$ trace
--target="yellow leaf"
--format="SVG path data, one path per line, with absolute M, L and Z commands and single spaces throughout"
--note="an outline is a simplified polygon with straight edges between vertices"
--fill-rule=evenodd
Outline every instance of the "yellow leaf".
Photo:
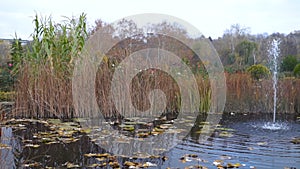
M 108 58 L 105 54 L 103 57 L 103 61 L 106 63 L 108 63 Z

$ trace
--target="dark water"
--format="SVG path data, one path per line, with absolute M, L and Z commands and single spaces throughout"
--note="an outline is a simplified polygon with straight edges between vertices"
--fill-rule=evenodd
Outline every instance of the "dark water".
M 279 128 L 274 127 L 272 123 L 269 124 L 265 121 L 272 121 L 272 115 L 266 114 L 261 115 L 255 114 L 224 114 L 217 131 L 216 129 L 206 142 L 199 141 L 201 127 L 200 123 L 206 120 L 206 115 L 199 115 L 196 120 L 194 125 L 191 130 L 190 134 L 186 137 L 182 143 L 160 155 L 167 157 L 167 160 L 159 158 L 133 159 L 129 157 L 115 157 L 121 166 L 125 161 L 146 162 L 150 162 L 158 165 L 152 168 L 182 168 L 199 165 L 209 168 L 217 168 L 216 164 L 217 160 L 222 160 L 223 165 L 239 163 L 243 166 L 239 168 L 249 168 L 253 167 L 267 169 L 290 167 L 300 168 L 300 144 L 295 144 L 290 141 L 296 137 L 300 137 L 300 119 L 295 115 L 279 114 L 277 117 Z M 105 153 L 105 150 L 96 144 L 85 134 L 80 134 L 76 135 L 77 141 L 69 143 L 43 144 L 36 148 L 24 147 L 26 140 L 31 140 L 35 132 L 46 131 L 49 129 L 41 124 L 37 123 L 23 126 L 21 125 L 19 129 L 14 129 L 3 126 L 1 129 L 1 144 L 9 145 L 10 148 L 0 148 L 0 160 L 1 168 L 23 168 L 30 163 L 38 163 L 37 167 L 27 167 L 30 168 L 41 168 L 52 167 L 65 168 L 68 161 L 83 168 L 99 162 L 94 158 L 88 158 L 83 154 L 92 153 Z M 193 157 L 187 157 L 188 155 L 193 155 Z M 186 156 L 185 160 L 181 160 Z
M 276 123 L 282 128 L 268 129 L 264 129 L 267 124 L 264 120 L 272 117 L 269 115 L 229 115 L 223 116 L 223 120 L 221 121 L 222 127 L 232 129 L 230 137 L 222 137 L 217 133 L 204 143 L 197 143 L 197 137 L 192 134 L 188 137 L 184 143 L 178 146 L 167 154 L 172 157 L 169 164 L 165 164 L 162 166 L 176 166 L 185 167 L 177 160 L 182 154 L 189 153 L 198 154 L 200 158 L 209 161 L 210 164 L 200 163 L 200 164 L 209 168 L 216 168 L 211 162 L 217 159 L 222 159 L 226 162 L 244 164 L 246 169 L 252 166 L 257 168 L 270 169 L 289 167 L 295 167 L 300 168 L 300 144 L 294 144 L 290 142 L 292 138 L 300 136 L 300 122 L 296 120 L 296 117 L 292 115 L 278 115 L 279 122 Z

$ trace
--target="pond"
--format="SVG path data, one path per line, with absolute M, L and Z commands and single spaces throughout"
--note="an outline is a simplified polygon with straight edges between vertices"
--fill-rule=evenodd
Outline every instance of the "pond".
M 50 119 L 46 121 L 29 119 L 25 120 L 12 120 L 1 126 L 0 158 L 1 168 L 15 168 L 19 167 L 28 168 L 49 168 L 53 167 L 64 168 L 135 168 L 139 167 L 160 168 L 223 168 L 262 168 L 267 169 L 282 168 L 299 168 L 300 164 L 300 140 L 296 139 L 300 137 L 300 119 L 299 115 L 291 114 L 278 114 L 276 124 L 270 123 L 272 120 L 272 114 L 254 114 L 232 113 L 224 113 L 221 120 L 216 129 L 205 142 L 199 140 L 201 128 L 205 122 L 207 115 L 205 114 L 198 115 L 196 120 L 189 133 L 182 142 L 169 150 L 158 155 L 152 155 L 140 157 L 132 156 L 120 156 L 112 154 L 102 147 L 92 138 L 88 136 L 91 132 L 89 130 L 80 128 L 81 126 L 75 122 L 68 122 L 62 123 L 55 119 Z

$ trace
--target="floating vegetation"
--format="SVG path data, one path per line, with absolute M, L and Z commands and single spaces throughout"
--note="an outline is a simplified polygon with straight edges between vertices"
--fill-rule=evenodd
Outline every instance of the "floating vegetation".
M 192 160 L 196 161 L 194 160 L 199 161 L 205 162 L 203 161 L 199 158 L 198 159 L 198 155 L 194 154 L 187 154 L 183 155 L 180 159 L 180 160 L 182 163 L 194 161 Z
M 223 131 L 221 132 L 220 132 L 219 136 L 222 137 L 233 137 L 233 134 L 231 132 Z
M 67 168 L 79 168 L 80 166 L 76 164 L 74 164 L 70 162 L 66 162 L 63 166 Z
M 0 143 L 0 149 L 11 149 L 12 147 L 6 144 L 4 144 Z
M 90 132 L 90 130 L 86 129 L 82 129 L 79 124 L 80 123 L 74 122 L 62 122 L 61 120 L 57 119 L 40 120 L 32 119 L 12 119 L 3 123 L 7 126 L 11 127 L 15 130 L 26 130 L 27 128 L 26 126 L 32 124 L 30 125 L 36 124 L 34 125 L 40 124 L 41 126 L 42 124 L 45 129 L 44 131 L 36 131 L 38 132 L 32 134 L 32 139 L 23 140 L 23 142 L 28 144 L 23 145 L 25 146 L 23 147 L 36 148 L 40 147 L 40 144 L 45 144 L 49 145 L 50 144 L 65 143 L 69 143 L 78 141 L 81 136 L 80 134 L 83 133 Z
M 213 163 L 213 165 L 217 166 L 218 169 L 223 169 L 234 168 L 238 168 L 244 166 L 246 165 L 244 164 L 239 163 L 235 163 L 233 164 L 234 163 L 229 163 L 225 164 L 223 160 L 215 160 Z
M 23 167 L 31 167 L 29 168 L 36 167 L 40 167 L 41 165 L 41 164 L 37 162 L 32 162 L 34 163 L 23 164 Z
M 106 136 L 110 134 L 115 134 L 113 141 L 122 144 L 126 144 L 140 140 L 148 140 L 144 138 L 150 137 L 154 138 L 164 133 L 181 133 L 184 129 L 174 127 L 173 123 L 170 119 L 156 120 L 149 122 L 137 122 L 132 119 L 123 119 L 117 124 L 110 125 L 116 132 L 112 132 L 107 128 L 100 129 L 100 126 L 94 126 L 90 128 L 83 128 L 78 121 L 81 119 L 64 121 L 57 119 L 40 120 L 32 119 L 12 119 L 1 123 L 3 131 L 11 131 L 19 138 L 20 152 L 23 153 L 22 158 L 29 159 L 25 161 L 21 161 L 19 167 L 28 168 L 159 168 L 166 168 L 170 166 L 188 169 L 191 168 L 216 168 L 220 169 L 231 168 L 237 168 L 262 167 L 249 162 L 241 161 L 229 151 L 212 157 L 207 157 L 206 150 L 203 153 L 198 151 L 188 151 L 179 156 L 168 153 L 168 149 L 164 147 L 154 147 L 150 150 L 157 152 L 161 155 L 155 155 L 141 151 L 138 151 L 126 156 L 109 153 L 99 145 L 99 137 L 101 137 L 100 144 L 111 144 L 111 142 Z M 234 125 L 213 125 L 208 122 L 203 122 L 201 126 L 199 122 L 195 122 L 194 127 L 193 134 L 202 133 L 211 133 L 213 138 L 218 141 L 229 140 L 235 140 L 241 131 Z M 273 143 L 271 140 L 256 140 L 244 146 L 243 150 L 250 154 L 256 153 L 257 150 L 270 147 Z M 8 152 L 15 151 L 15 147 L 11 147 L 11 143 L 3 141 L 0 145 L 0 151 Z M 300 144 L 299 137 L 296 137 L 284 140 L 291 145 L 296 144 Z M 169 165 L 174 163 L 174 159 L 179 166 Z M 186 141 L 178 147 L 182 146 L 186 147 Z M 55 157 L 60 154 L 65 154 L 61 157 Z M 212 146 L 206 143 L 202 146 Z M 195 142 L 188 142 L 188 144 L 195 144 Z M 56 163 L 57 159 L 62 161 Z M 96 140 L 92 135 L 96 136 Z M 38 153 L 38 157 L 34 156 Z
M 30 149 L 34 151 L 39 149 L 42 145 L 59 144 L 66 145 L 75 142 L 79 141 L 83 135 L 89 134 L 94 129 L 86 128 L 82 128 L 77 121 L 67 121 L 65 122 L 58 119 L 39 120 L 33 119 L 12 119 L 2 123 L 7 127 L 11 127 L 15 131 L 19 131 L 24 128 L 27 129 L 30 125 L 34 125 L 36 129 L 32 132 L 30 137 L 25 138 L 20 142 L 24 143 L 23 148 Z M 85 153 L 83 156 L 84 158 L 97 160 L 93 162 L 95 162 L 84 167 L 91 168 L 99 167 L 112 168 L 121 168 L 125 167 L 130 168 L 139 168 L 156 167 L 157 164 L 149 160 L 153 159 L 165 161 L 169 158 L 165 156 L 159 156 L 149 155 L 126 157 L 117 156 L 107 153 Z M 132 123 L 122 124 L 118 125 L 120 131 L 125 130 L 123 131 L 130 132 L 135 131 L 138 137 L 147 137 L 157 130 L 159 134 L 163 131 L 166 130 L 168 125 L 162 125 L 164 129 L 160 129 L 160 123 L 157 127 L 150 129 L 136 129 L 137 126 L 145 125 L 145 123 Z M 68 168 L 80 168 L 84 166 L 68 161 L 60 165 L 61 167 Z M 30 161 L 30 162 L 22 164 L 22 167 L 26 167 L 31 168 L 40 167 L 43 165 L 41 163 L 34 161 Z M 6 144 L 0 144 L 0 149 L 11 149 L 12 147 Z M 126 161 L 123 163 L 121 163 L 116 159 L 122 157 L 121 158 L 131 159 L 130 161 Z M 117 141 L 122 142 L 121 136 Z M 140 162 L 139 159 L 144 159 L 144 162 Z M 109 130 L 103 132 L 109 133 Z M 45 157 L 49 158 L 50 156 L 46 155 Z M 133 160 L 137 160 L 137 162 L 131 161 Z M 52 168 L 47 166 L 46 168 Z
M 123 165 L 124 166 L 130 168 L 144 168 L 151 167 L 155 167 L 158 165 L 150 162 L 141 163 L 128 161 L 125 161 Z
M 96 163 L 89 166 L 90 167 L 100 167 L 109 166 L 113 168 L 118 168 L 122 166 L 124 167 L 131 168 L 140 168 L 155 167 L 158 165 L 154 163 L 147 161 L 143 163 L 142 162 L 128 161 L 123 162 L 123 164 L 120 164 L 117 160 L 117 156 L 112 155 L 107 153 L 102 154 L 92 153 L 87 153 L 89 154 L 84 154 L 84 156 L 90 158 L 95 158 L 98 162 L 102 163 L 100 164 Z M 153 156 L 146 156 L 143 158 L 148 159 L 160 159 L 167 160 L 167 157 Z M 132 157 L 122 157 L 127 159 L 136 160 L 140 159 L 142 158 Z

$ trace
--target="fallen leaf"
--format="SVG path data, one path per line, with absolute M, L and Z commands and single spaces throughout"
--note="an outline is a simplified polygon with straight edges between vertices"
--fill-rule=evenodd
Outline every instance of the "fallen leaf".
M 11 149 L 12 147 L 6 144 L 4 144 L 0 143 L 0 149 Z
M 80 166 L 79 165 L 68 162 L 66 164 L 67 169 L 68 168 L 79 168 Z
M 258 142 L 257 145 L 262 146 L 263 145 L 267 145 L 269 143 L 265 142 Z
M 29 147 L 36 148 L 40 147 L 40 145 L 36 144 L 26 144 L 25 147 Z
M 150 162 L 147 162 L 142 166 L 151 167 L 156 167 L 158 165 Z

